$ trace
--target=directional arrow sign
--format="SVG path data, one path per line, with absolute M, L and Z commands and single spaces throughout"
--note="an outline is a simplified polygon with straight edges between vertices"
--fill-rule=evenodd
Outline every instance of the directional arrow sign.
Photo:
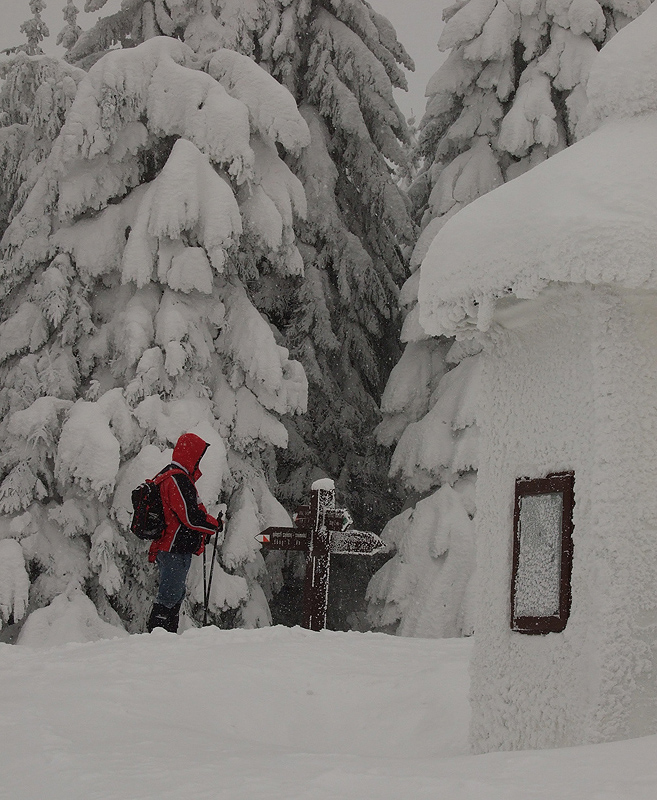
M 353 522 L 348 510 L 335 508 L 335 487 L 331 480 L 323 479 L 314 483 L 311 490 L 311 503 L 298 508 L 293 518 L 295 527 L 270 527 L 255 537 L 267 550 L 296 550 L 305 552 L 306 570 L 304 585 L 304 598 L 303 627 L 312 630 L 320 630 L 325 628 L 328 596 L 331 554 L 372 555 L 387 550 L 383 541 L 376 535 L 367 531 L 347 530 Z
M 369 531 L 347 530 L 348 531 L 333 532 L 330 541 L 330 554 L 349 554 L 372 555 L 385 551 L 387 548 L 384 542 L 375 534 Z
M 254 538 L 269 549 L 274 550 L 293 550 L 304 551 L 308 549 L 309 543 L 309 535 L 307 532 L 290 528 L 284 528 L 270 527 Z

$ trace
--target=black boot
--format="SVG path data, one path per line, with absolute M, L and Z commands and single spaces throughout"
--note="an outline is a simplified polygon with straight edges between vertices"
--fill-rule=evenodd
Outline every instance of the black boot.
M 162 604 L 156 602 L 153 606 L 150 617 L 147 624 L 147 632 L 152 632 L 154 628 L 159 627 L 169 630 L 168 623 L 171 610 Z
M 182 603 L 182 599 L 172 608 L 168 610 L 168 616 L 167 623 L 163 627 L 168 631 L 173 633 L 177 633 L 179 622 L 179 613 Z

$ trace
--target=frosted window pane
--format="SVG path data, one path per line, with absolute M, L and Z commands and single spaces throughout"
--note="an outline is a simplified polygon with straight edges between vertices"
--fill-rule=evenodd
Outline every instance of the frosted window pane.
M 558 614 L 560 605 L 560 588 L 563 498 L 562 492 L 521 497 L 520 510 L 520 543 L 518 568 L 516 578 L 515 617 L 544 617 Z

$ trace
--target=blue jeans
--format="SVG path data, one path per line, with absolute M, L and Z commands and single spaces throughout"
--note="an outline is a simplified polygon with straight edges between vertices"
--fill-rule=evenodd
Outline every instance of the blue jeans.
M 185 596 L 187 574 L 191 565 L 192 553 L 172 553 L 160 551 L 157 555 L 156 560 L 160 574 L 159 588 L 156 602 L 168 608 L 174 608 Z

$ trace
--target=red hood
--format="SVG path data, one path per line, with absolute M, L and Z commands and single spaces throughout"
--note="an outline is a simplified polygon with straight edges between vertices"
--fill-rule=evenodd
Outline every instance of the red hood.
M 172 459 L 186 470 L 194 482 L 202 475 L 198 467 L 201 459 L 209 445 L 209 444 L 195 434 L 191 433 L 185 433 L 179 437 L 174 449 Z

